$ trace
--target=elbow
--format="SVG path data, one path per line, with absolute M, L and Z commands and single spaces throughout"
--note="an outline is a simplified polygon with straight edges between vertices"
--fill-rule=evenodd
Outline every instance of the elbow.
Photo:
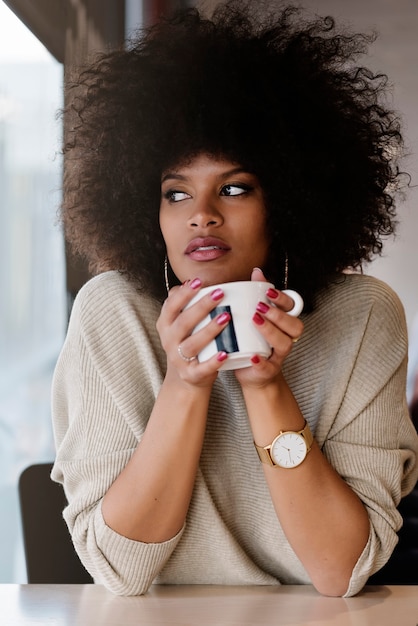
M 141 583 L 133 585 L 130 583 L 123 583 L 123 581 L 108 580 L 104 579 L 100 581 L 106 589 L 114 595 L 122 597 L 139 596 L 144 595 L 148 590 L 151 585 L 147 582 L 141 585 Z
M 335 572 L 335 570 L 330 571 L 317 572 L 316 575 L 311 577 L 312 583 L 315 588 L 321 595 L 331 597 L 344 597 L 349 589 L 352 571 L 341 571 Z
M 348 588 L 348 583 L 344 584 L 340 584 L 335 581 L 331 581 L 333 582 L 322 584 L 317 584 L 313 583 L 314 587 L 321 595 L 329 597 L 341 597 L 345 596 Z
M 140 596 L 146 594 L 150 587 L 153 581 L 150 577 L 138 575 L 139 576 L 131 576 L 115 571 L 111 564 L 106 562 L 101 564 L 101 568 L 91 568 L 90 573 L 95 583 L 102 585 L 111 593 L 116 596 L 126 597 L 133 596 Z

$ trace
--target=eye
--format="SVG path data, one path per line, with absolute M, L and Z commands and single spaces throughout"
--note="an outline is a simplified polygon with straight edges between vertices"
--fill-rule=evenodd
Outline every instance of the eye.
M 228 184 L 222 187 L 221 191 L 221 195 L 226 196 L 236 196 L 244 194 L 249 192 L 252 188 L 248 185 L 241 183 L 239 184 Z
M 170 189 L 163 194 L 164 199 L 168 200 L 169 202 L 174 203 L 190 198 L 190 195 L 185 192 L 176 190 L 174 189 Z

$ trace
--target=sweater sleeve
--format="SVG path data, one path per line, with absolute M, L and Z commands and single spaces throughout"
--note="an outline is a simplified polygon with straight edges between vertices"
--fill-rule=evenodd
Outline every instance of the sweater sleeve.
M 63 513 L 80 559 L 95 581 L 103 584 L 114 593 L 122 595 L 137 595 L 145 592 L 174 550 L 183 532 L 166 542 L 151 544 L 133 541 L 118 534 L 105 524 L 101 509 L 102 499 L 110 486 L 128 462 L 143 433 L 161 384 L 164 362 L 155 327 L 159 305 L 138 294 L 130 283 L 116 273 L 110 272 L 93 279 L 80 291 L 74 304 L 66 339 L 55 370 L 52 393 L 53 422 L 57 453 L 52 475 L 54 480 L 63 484 L 69 504 Z
M 397 297 L 387 286 L 375 281 L 367 284 L 370 305 L 359 333 L 359 346 L 338 413 L 325 440 L 323 450 L 330 462 L 358 495 L 367 509 L 370 522 L 369 540 L 354 569 L 346 596 L 357 594 L 367 581 L 368 577 L 383 566 L 389 558 L 397 542 L 397 532 L 401 527 L 402 519 L 397 509 L 400 499 L 412 490 L 417 480 L 418 439 L 408 412 L 405 389 L 407 361 L 407 332 L 402 306 Z

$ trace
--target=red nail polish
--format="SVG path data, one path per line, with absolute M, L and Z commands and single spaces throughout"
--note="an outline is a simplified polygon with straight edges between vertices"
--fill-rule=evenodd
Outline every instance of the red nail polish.
M 272 288 L 269 288 L 266 293 L 267 297 L 271 299 L 274 299 L 278 297 L 279 296 L 279 292 L 276 290 Z
M 217 318 L 216 319 L 217 324 L 222 325 L 230 321 L 231 317 L 230 313 L 226 312 L 222 312 L 224 313 L 219 314 Z
M 211 294 L 211 296 L 212 300 L 217 301 L 221 299 L 224 295 L 224 293 L 221 288 L 216 288 Z
M 228 356 L 229 355 L 225 352 L 219 352 L 217 356 L 217 360 L 220 362 L 225 361 Z
M 258 314 L 260 313 L 255 313 L 252 318 L 254 322 L 258 325 L 260 325 L 264 324 L 265 320 Z
M 261 301 L 257 303 L 256 310 L 264 314 L 268 311 L 270 307 L 265 303 Z
M 190 283 L 190 287 L 193 289 L 196 289 L 200 287 L 202 285 L 202 281 L 198 278 L 194 278 Z
M 258 355 L 253 355 L 251 358 L 251 360 L 253 364 L 257 364 L 260 363 L 260 359 Z

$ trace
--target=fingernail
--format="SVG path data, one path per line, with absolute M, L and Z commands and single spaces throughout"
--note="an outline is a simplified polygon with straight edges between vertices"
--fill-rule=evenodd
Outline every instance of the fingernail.
M 229 355 L 225 352 L 219 352 L 217 356 L 217 360 L 220 362 L 224 361 L 227 357 Z
M 279 292 L 276 290 L 272 288 L 269 288 L 266 293 L 267 297 L 273 299 L 277 298 L 279 296 Z
M 190 287 L 193 289 L 196 289 L 200 287 L 202 285 L 202 281 L 198 278 L 194 278 L 190 283 Z
M 231 317 L 230 313 L 228 312 L 224 312 L 220 314 L 219 314 L 216 319 L 217 324 L 222 325 L 230 321 Z
M 264 318 L 259 315 L 259 313 L 255 313 L 252 318 L 254 322 L 258 325 L 260 325 L 264 324 L 265 321 Z
M 265 303 L 261 301 L 257 303 L 256 310 L 264 314 L 268 311 L 270 307 Z
M 253 355 L 251 358 L 251 362 L 255 364 L 256 364 L 260 363 L 260 359 L 258 355 Z
M 212 300 L 217 301 L 221 299 L 224 295 L 224 293 L 222 289 L 218 288 L 211 293 L 211 296 Z

